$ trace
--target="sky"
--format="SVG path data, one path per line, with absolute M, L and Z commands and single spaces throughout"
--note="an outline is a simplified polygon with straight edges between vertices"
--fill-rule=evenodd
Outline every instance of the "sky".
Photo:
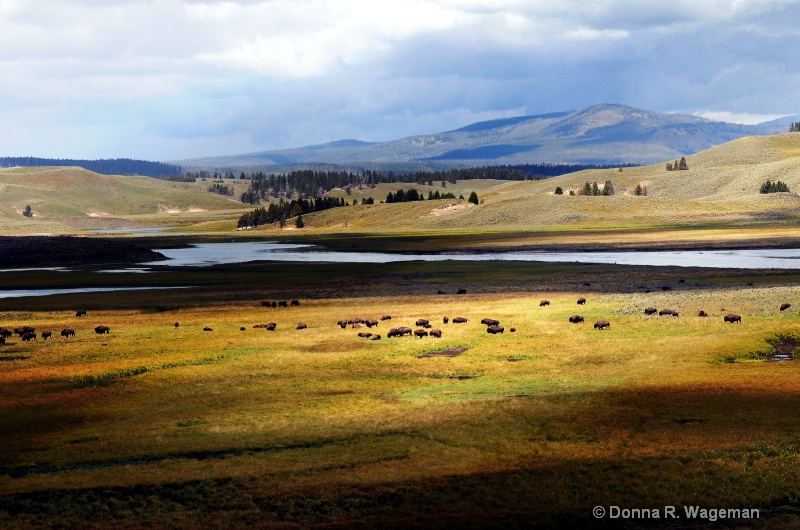
M 800 0 L 244 0 L 0 0 L 0 156 L 34 156 L 56 158 L 134 158 L 165 161 L 305 146 L 343 139 L 382 141 L 455 129 L 478 121 L 579 109 L 596 103 L 620 103 L 647 110 L 691 114 L 734 123 L 756 123 L 800 112 Z

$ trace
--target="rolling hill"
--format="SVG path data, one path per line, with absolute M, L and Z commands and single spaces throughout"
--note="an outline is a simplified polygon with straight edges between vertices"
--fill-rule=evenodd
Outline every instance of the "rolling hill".
M 27 167 L 0 169 L 0 220 L 23 219 L 22 213 L 29 204 L 36 219 L 69 218 L 103 218 L 119 216 L 240 209 L 242 205 L 239 201 L 207 192 L 205 183 L 192 184 L 163 181 L 147 177 L 115 176 L 102 175 L 77 167 Z
M 604 104 L 591 106 L 575 111 L 502 119 L 476 123 L 453 131 L 415 136 L 388 142 L 377 143 L 347 140 L 312 146 L 231 156 L 186 160 L 175 162 L 187 166 L 224 167 L 247 166 L 282 166 L 303 164 L 374 165 L 381 167 L 427 168 L 476 166 L 533 163 L 572 163 L 597 164 L 654 163 L 694 153 L 745 136 L 775 134 L 788 130 L 789 117 L 759 125 L 744 125 L 712 121 L 694 116 L 651 112 L 622 105 Z

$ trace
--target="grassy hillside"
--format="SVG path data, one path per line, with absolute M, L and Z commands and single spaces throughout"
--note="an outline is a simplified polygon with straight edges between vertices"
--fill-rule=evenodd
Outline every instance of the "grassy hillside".
M 243 206 L 237 200 L 207 192 L 208 183 L 182 183 L 163 181 L 146 177 L 116 176 L 101 175 L 76 167 L 42 167 L 38 168 L 12 168 L 0 170 L 0 220 L 23 219 L 22 213 L 27 205 L 31 206 L 35 217 L 48 219 L 75 217 L 104 217 L 238 209 Z
M 427 191 L 438 189 L 468 196 L 475 189 L 483 203 L 477 206 L 458 200 L 424 201 L 416 203 L 362 205 L 319 212 L 304 219 L 309 230 L 369 230 L 378 231 L 535 229 L 548 230 L 594 228 L 638 228 L 662 225 L 768 223 L 797 219 L 800 208 L 800 197 L 795 193 L 761 194 L 758 189 L 765 180 L 783 180 L 795 192 L 800 190 L 800 134 L 786 134 L 778 136 L 745 138 L 687 157 L 689 171 L 666 171 L 665 163 L 620 170 L 590 170 L 539 181 L 514 182 L 492 181 L 462 181 L 443 190 L 438 182 L 430 186 L 413 186 L 427 195 Z M 597 182 L 601 187 L 607 180 L 611 181 L 616 195 L 608 197 L 569 196 L 569 189 L 581 189 L 585 182 Z M 359 200 L 366 195 L 382 201 L 389 190 L 409 185 L 381 185 L 373 190 L 354 190 L 351 197 Z M 646 186 L 648 196 L 635 196 L 636 185 Z M 566 195 L 554 195 L 555 187 L 561 187 Z

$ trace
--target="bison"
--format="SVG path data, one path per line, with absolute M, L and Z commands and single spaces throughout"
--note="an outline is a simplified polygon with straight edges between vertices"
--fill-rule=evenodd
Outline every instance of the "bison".
M 75 336 L 75 332 L 73 329 L 65 328 L 60 333 L 62 337 L 66 338 L 71 336 L 73 337 Z
M 295 299 L 294 299 L 290 301 L 290 305 L 293 306 L 300 306 L 300 304 L 299 300 Z
M 297 330 L 307 329 L 307 324 L 302 322 L 301 322 L 297 325 Z
M 272 303 L 269 301 L 262 301 L 261 306 L 264 307 L 272 307 Z
M 273 322 L 269 322 L 271 323 L 268 323 L 265 329 L 268 331 L 275 331 L 277 324 Z
M 204 327 L 203 330 L 205 332 L 210 332 L 214 330 L 210 327 Z
M 675 315 L 675 311 L 670 309 L 663 309 L 657 313 L 660 316 Z
M 358 335 L 358 337 L 363 338 L 370 338 L 372 335 L 372 333 L 368 332 L 359 332 Z
M 468 319 L 464 317 L 456 317 L 454 318 L 453 319 L 453 323 L 467 323 L 468 321 Z
M 21 337 L 22 341 L 25 342 L 23 341 L 37 340 L 37 336 L 35 332 L 25 332 Z
M 381 335 L 377 334 L 373 334 L 373 335 L 369 337 L 369 340 L 373 340 L 373 341 L 377 340 L 381 340 Z
M 425 336 L 428 336 L 428 332 L 426 330 L 422 329 L 418 329 L 413 331 L 414 336 L 418 338 L 421 338 Z
M 735 323 L 741 323 L 741 316 L 737 314 L 730 313 L 724 316 L 724 322 Z
M 496 325 L 492 325 L 488 327 L 487 328 L 487 333 L 494 334 L 500 333 L 504 333 L 504 327 L 502 326 Z
M 644 309 L 644 314 L 647 315 L 652 315 L 658 313 L 657 308 L 653 307 L 648 307 Z
M 87 311 L 85 310 L 78 310 L 75 316 L 78 317 L 86 316 L 87 315 Z
M 442 295 L 446 294 L 444 290 L 438 289 L 437 292 L 438 295 Z
M 701 310 L 698 314 L 698 317 L 708 317 L 708 315 L 705 311 Z
M 388 331 L 387 336 L 389 338 L 403 336 L 397 328 L 392 328 Z
M 609 329 L 610 327 L 610 322 L 606 320 L 599 320 L 601 321 L 597 321 L 594 325 L 594 328 L 600 330 L 605 329 Z
M 582 297 L 580 298 L 578 298 L 577 303 L 579 305 L 585 305 L 586 301 L 586 299 Z
M 449 322 L 449 318 L 445 316 L 444 318 L 443 316 L 443 324 L 448 324 Z
M 540 307 L 548 306 L 550 305 L 550 301 L 548 300 L 541 300 L 539 304 Z
M 95 328 L 95 332 L 98 334 L 109 334 L 111 329 L 107 326 L 98 326 L 96 327 Z
M 783 303 L 780 307 L 780 311 L 782 312 L 791 307 L 791 304 L 787 303 Z
M 499 325 L 499 320 L 492 319 L 488 318 L 485 318 L 481 320 L 481 324 L 483 324 L 489 326 L 495 325 Z
M 35 328 L 34 327 L 26 326 L 22 326 L 24 327 L 16 328 L 14 329 L 14 333 L 15 333 L 20 336 L 20 337 L 26 333 L 31 333 L 35 332 Z
M 246 331 L 246 328 L 244 327 L 240 327 L 240 331 Z
M 516 332 L 516 328 L 515 327 L 511 327 L 509 331 L 513 333 Z
M 672 288 L 669 286 L 662 286 L 661 288 L 664 292 L 668 291 L 672 291 Z
M 574 324 L 579 323 L 583 323 L 585 318 L 579 315 L 573 315 L 569 317 L 569 322 Z
M 43 340 L 45 340 L 52 337 L 52 332 L 50 331 L 42 331 L 41 334 Z
M 460 289 L 458 289 L 456 293 L 458 295 L 463 295 L 467 294 L 467 290 L 462 288 Z
M 392 319 L 391 315 L 384 315 L 381 317 L 381 321 L 390 320 Z
M 278 304 L 279 307 L 288 307 L 288 305 L 287 301 L 283 300 L 285 301 L 279 301 Z
M 415 323 L 416 326 L 425 326 L 429 325 L 429 321 L 425 319 L 418 319 Z
M 0 337 L 4 338 L 9 337 L 10 337 L 14 334 L 11 331 L 6 328 L 0 328 Z
M 6 338 L 4 337 L 0 337 L 0 345 L 4 345 L 6 341 Z
M 378 326 L 379 322 L 376 320 L 366 320 L 365 323 L 369 329 L 370 328 L 373 327 Z
M 338 322 L 337 320 L 337 325 L 341 326 L 340 327 L 340 328 L 345 329 L 347 326 L 348 322 L 344 320 L 339 320 Z
M 175 328 L 178 328 L 180 324 L 177 322 L 175 322 L 174 325 Z
M 442 334 L 441 330 L 437 329 L 432 329 L 429 333 L 430 336 L 436 338 L 441 338 Z

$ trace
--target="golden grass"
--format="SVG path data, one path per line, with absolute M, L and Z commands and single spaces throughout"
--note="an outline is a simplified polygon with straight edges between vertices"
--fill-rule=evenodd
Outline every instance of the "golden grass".
M 546 500 L 525 512 L 543 521 L 565 513 L 580 518 L 591 505 L 621 499 L 631 502 L 679 504 L 689 499 L 725 506 L 768 506 L 798 493 L 792 484 L 800 472 L 794 448 L 799 427 L 792 413 L 800 383 L 795 363 L 724 363 L 724 359 L 764 348 L 774 333 L 800 334 L 796 309 L 780 314 L 777 306 L 800 297 L 798 286 L 714 287 L 690 284 L 671 292 L 622 294 L 598 291 L 489 294 L 458 296 L 380 296 L 302 300 L 301 307 L 273 311 L 248 303 L 150 313 L 117 310 L 93 311 L 83 320 L 65 312 L 45 311 L 0 314 L 0 326 L 33 325 L 40 329 L 76 328 L 77 338 L 6 345 L 0 352 L 0 450 L 4 456 L 0 481 L 0 522 L 31 494 L 49 506 L 71 506 L 66 516 L 25 508 L 28 519 L 81 525 L 111 517 L 127 522 L 150 517 L 157 524 L 175 520 L 175 512 L 136 508 L 136 494 L 108 505 L 117 494 L 109 490 L 90 501 L 94 515 L 66 500 L 103 488 L 204 488 L 203 498 L 223 491 L 231 479 L 241 494 L 267 499 L 352 498 L 361 508 L 319 513 L 320 506 L 298 504 L 289 520 L 345 521 L 366 516 L 378 508 L 365 501 L 382 490 L 414 504 L 408 509 L 446 513 L 460 503 L 442 493 L 460 485 L 470 502 L 513 486 L 524 501 Z M 385 339 L 389 326 L 412 325 L 418 317 L 428 318 L 444 333 L 443 339 Z M 385 313 L 393 316 L 373 330 L 385 338 L 368 342 L 335 321 L 356 317 L 378 318 Z M 487 315 L 502 320 L 507 332 L 488 336 L 478 321 Z M 648 305 L 679 310 L 681 317 L 646 317 L 641 312 Z M 422 353 L 456 347 L 468 348 L 456 358 L 418 358 Z M 215 509 L 194 507 L 184 515 L 197 524 Z M 730 310 L 744 315 L 742 325 L 723 324 L 721 317 Z M 441 324 L 444 315 L 469 317 L 468 324 Z M 611 330 L 597 332 L 591 324 L 602 317 L 611 321 Z M 257 511 L 228 498 L 225 510 Z M 271 320 L 280 324 L 274 333 L 251 327 Z M 586 316 L 585 325 L 570 325 L 566 319 L 575 312 Z M 416 493 L 434 485 L 439 492 L 423 501 Z M 111 335 L 95 335 L 95 324 L 111 326 Z M 590 479 L 602 476 L 605 487 L 598 491 Z M 577 493 L 554 498 L 554 488 Z M 574 304 L 579 295 L 589 299 L 585 308 Z M 694 316 L 701 308 L 711 315 L 707 320 Z M 541 298 L 550 298 L 551 307 L 539 308 Z M 299 321 L 309 324 L 307 330 L 294 330 Z

